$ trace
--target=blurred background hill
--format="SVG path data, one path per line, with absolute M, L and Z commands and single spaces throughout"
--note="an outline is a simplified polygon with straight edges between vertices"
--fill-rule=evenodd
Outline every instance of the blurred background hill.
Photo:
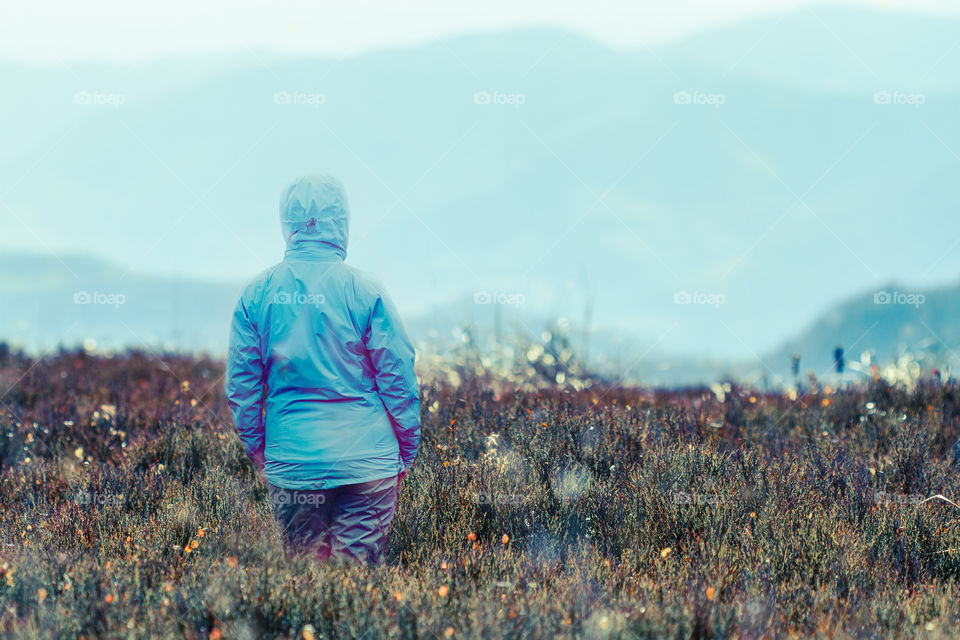
M 540 335 L 558 322 L 594 365 L 645 379 L 677 382 L 722 377 L 789 377 L 790 356 L 799 351 L 803 369 L 830 369 L 832 348 L 842 343 L 858 361 L 865 350 L 881 360 L 920 350 L 949 361 L 959 338 L 952 327 L 960 274 L 960 220 L 956 187 L 960 144 L 960 19 L 866 9 L 814 7 L 717 28 L 653 46 L 617 50 L 574 33 L 553 29 L 517 29 L 448 38 L 431 43 L 327 59 L 255 53 L 182 57 L 124 65 L 81 63 L 53 66 L 1 61 L 3 142 L 0 146 L 0 337 L 38 352 L 61 343 L 224 351 L 229 313 L 240 284 L 283 255 L 276 210 L 279 190 L 294 175 L 316 169 L 334 170 L 347 184 L 354 212 L 348 261 L 379 276 L 396 300 L 420 346 L 427 350 L 472 336 Z M 874 302 L 883 291 L 925 297 L 922 305 Z M 82 292 L 123 296 L 123 304 L 75 303 Z

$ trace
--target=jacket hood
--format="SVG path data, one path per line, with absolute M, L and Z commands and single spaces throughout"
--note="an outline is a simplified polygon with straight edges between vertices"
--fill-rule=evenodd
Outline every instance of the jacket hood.
M 344 189 L 340 181 L 333 176 L 325 174 L 318 174 L 301 177 L 288 186 L 283 192 L 280 202 L 280 217 L 282 233 L 288 249 L 293 249 L 308 245 L 330 245 L 343 259 L 346 253 L 349 231 L 349 208 Z

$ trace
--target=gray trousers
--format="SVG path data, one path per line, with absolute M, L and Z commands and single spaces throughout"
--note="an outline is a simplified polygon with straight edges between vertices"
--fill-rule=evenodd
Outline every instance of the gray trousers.
M 319 559 L 344 558 L 371 564 L 379 564 L 386 547 L 397 504 L 398 490 L 398 478 L 394 476 L 384 479 L 321 490 L 298 490 L 281 488 L 268 483 L 274 514 L 282 531 L 284 546 L 288 553 L 312 555 Z

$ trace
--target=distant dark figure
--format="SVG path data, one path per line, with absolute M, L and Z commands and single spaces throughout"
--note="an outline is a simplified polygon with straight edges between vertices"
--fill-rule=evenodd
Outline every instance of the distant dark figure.
M 288 551 L 314 553 L 318 558 L 345 557 L 372 563 L 380 562 L 395 512 L 400 481 L 415 459 L 420 439 L 419 392 L 414 370 L 414 350 L 393 304 L 375 281 L 344 264 L 349 226 L 348 204 L 339 181 L 322 175 L 299 178 L 283 192 L 280 209 L 281 227 L 287 246 L 283 261 L 258 276 L 245 289 L 234 311 L 227 366 L 226 392 L 239 435 L 253 463 L 264 474 Z

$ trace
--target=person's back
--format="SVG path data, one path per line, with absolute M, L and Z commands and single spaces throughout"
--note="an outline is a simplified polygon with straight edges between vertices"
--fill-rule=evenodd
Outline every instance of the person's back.
M 286 189 L 281 200 L 281 224 L 287 247 L 283 262 L 265 271 L 245 288 L 234 314 L 228 360 L 226 390 L 239 434 L 250 456 L 270 484 L 278 517 L 287 535 L 289 547 L 314 546 L 322 557 L 337 552 L 337 529 L 349 539 L 349 522 L 336 522 L 356 516 L 338 512 L 336 503 L 356 489 L 371 490 L 372 499 L 384 502 L 382 492 L 392 488 L 395 505 L 397 477 L 413 463 L 420 437 L 419 395 L 413 368 L 414 352 L 394 307 L 380 286 L 344 263 L 349 227 L 348 207 L 340 183 L 328 176 L 303 177 Z M 365 548 L 361 554 L 341 540 L 342 553 L 376 561 L 379 554 Z M 299 502 L 315 502 L 313 514 Z M 387 533 L 374 545 L 382 547 Z

